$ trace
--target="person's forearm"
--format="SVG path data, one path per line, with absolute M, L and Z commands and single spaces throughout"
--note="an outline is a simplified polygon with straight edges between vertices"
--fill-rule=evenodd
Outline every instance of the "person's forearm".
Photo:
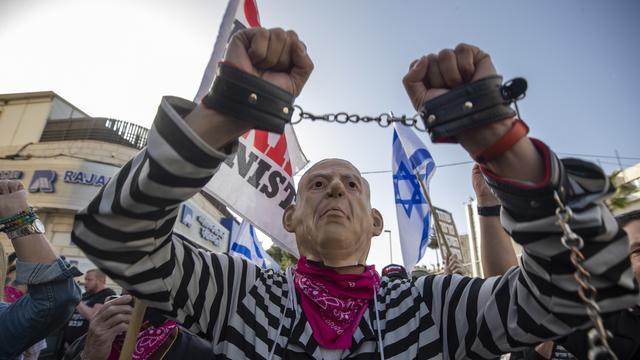
M 497 158 L 493 161 L 488 162 L 485 166 L 496 174 L 504 178 L 525 182 L 536 183 L 541 181 L 544 177 L 545 173 L 544 162 L 542 157 L 538 152 L 529 138 L 525 137 L 515 144 L 514 147 Z
M 540 182 L 544 178 L 545 170 L 543 157 L 539 154 L 531 140 L 526 136 L 521 139 L 512 147 L 493 160 L 487 162 L 482 165 L 500 177 L 523 182 L 534 183 Z M 471 154 L 476 154 L 488 148 L 495 143 L 510 130 L 513 124 L 515 118 L 508 121 L 502 121 L 494 123 L 484 127 L 473 129 L 458 135 L 458 139 L 465 149 Z
M 20 261 L 32 263 L 36 264 L 40 263 L 47 264 L 54 262 L 57 257 L 50 243 L 43 234 L 33 234 L 21 237 L 11 240 L 17 256 Z
M 195 133 L 212 148 L 219 149 L 232 142 L 251 128 L 247 123 L 237 120 L 213 110 L 208 109 L 199 104 L 190 114 L 186 116 L 184 120 Z
M 481 242 L 481 259 L 485 277 L 503 275 L 510 268 L 517 265 L 517 258 L 510 237 L 503 228 L 499 216 L 480 216 L 479 219 Z

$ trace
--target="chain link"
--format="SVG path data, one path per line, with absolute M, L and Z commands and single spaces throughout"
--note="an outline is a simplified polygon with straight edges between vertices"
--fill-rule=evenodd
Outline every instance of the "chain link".
M 383 113 L 375 117 L 369 116 L 361 116 L 357 114 L 351 114 L 344 112 L 330 113 L 319 115 L 304 111 L 300 105 L 294 105 L 294 109 L 298 112 L 298 116 L 297 120 L 292 120 L 290 124 L 294 125 L 299 123 L 303 120 L 322 121 L 333 123 L 343 124 L 352 123 L 356 123 L 360 122 L 365 123 L 375 122 L 381 127 L 386 128 L 397 122 L 405 126 L 414 127 L 417 131 L 426 132 L 426 128 L 419 126 L 423 124 L 420 120 L 420 113 L 410 116 L 405 115 L 395 116 L 393 112 Z
M 588 270 L 583 266 L 585 258 L 581 251 L 584 245 L 584 241 L 582 237 L 571 229 L 569 222 L 574 215 L 572 209 L 563 203 L 558 193 L 554 191 L 554 197 L 558 206 L 556 210 L 557 223 L 560 227 L 563 233 L 561 240 L 563 246 L 571 251 L 570 258 L 572 263 L 575 268 L 574 277 L 579 286 L 578 291 L 578 295 L 585 306 L 588 315 L 593 323 L 593 328 L 588 332 L 589 348 L 588 356 L 590 360 L 610 359 L 617 360 L 617 357 L 611 349 L 607 339 L 612 337 L 611 333 L 606 330 L 600 312 L 600 308 L 595 299 L 597 294 L 597 290 L 591 283 L 592 277 Z

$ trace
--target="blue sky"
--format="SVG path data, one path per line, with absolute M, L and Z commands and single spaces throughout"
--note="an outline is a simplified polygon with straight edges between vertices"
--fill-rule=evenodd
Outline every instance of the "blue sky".
M 519 104 L 523 118 L 531 126 L 531 135 L 546 141 L 556 152 L 613 156 L 618 150 L 624 167 L 640 161 L 638 108 L 640 96 L 636 89 L 640 81 L 640 3 L 633 1 L 363 1 L 257 1 L 263 26 L 295 29 L 308 48 L 317 68 L 297 103 L 309 112 L 319 113 L 343 111 L 365 115 L 376 115 L 387 112 L 414 115 L 400 81 L 413 58 L 464 42 L 474 44 L 491 54 L 499 72 L 507 78 L 524 75 L 529 81 L 528 97 Z M 0 4 L 0 93 L 52 90 L 93 116 L 105 116 L 150 126 L 160 97 L 166 93 L 192 99 L 210 54 L 226 2 L 209 0 L 156 1 L 4 0 Z M 363 171 L 390 170 L 392 131 L 370 124 L 342 125 L 305 122 L 295 128 L 304 151 L 312 163 L 326 157 L 340 157 L 351 161 Z M 435 205 L 453 211 L 460 233 L 467 233 L 462 204 L 474 193 L 470 185 L 470 165 L 439 168 L 430 187 Z M 400 263 L 391 173 L 366 175 L 373 189 L 372 204 L 383 212 L 388 230 L 392 230 L 394 261 Z M 423 135 L 437 163 L 444 164 L 469 160 L 465 152 L 456 145 L 431 145 Z M 386 234 L 374 241 L 370 261 L 380 266 L 390 262 Z M 617 168 L 615 159 L 602 157 L 598 159 L 608 173 Z

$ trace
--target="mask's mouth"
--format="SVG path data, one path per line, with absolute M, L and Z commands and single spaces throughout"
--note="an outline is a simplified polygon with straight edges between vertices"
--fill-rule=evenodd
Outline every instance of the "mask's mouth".
M 348 218 L 347 214 L 341 209 L 336 207 L 332 207 L 325 210 L 324 210 L 320 216 L 321 217 L 323 217 L 327 215 L 340 215 Z

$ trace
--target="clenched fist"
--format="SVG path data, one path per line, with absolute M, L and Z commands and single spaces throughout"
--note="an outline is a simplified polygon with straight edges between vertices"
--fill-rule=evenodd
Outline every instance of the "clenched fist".
M 459 86 L 497 74 L 494 66 L 489 55 L 475 46 L 460 43 L 455 49 L 445 49 L 436 54 L 428 54 L 412 62 L 409 71 L 402 80 L 407 93 L 415 109 L 419 110 L 424 103 Z M 460 143 L 471 155 L 490 146 L 509 130 L 513 119 L 509 118 L 502 121 L 496 122 L 458 134 L 457 138 Z
M 29 207 L 27 200 L 27 194 L 21 181 L 15 180 L 0 180 L 0 218 L 8 217 L 19 213 L 25 210 Z
M 428 54 L 412 62 L 409 70 L 403 79 L 404 86 L 415 109 L 419 110 L 423 103 L 445 93 L 450 90 L 467 83 L 491 76 L 496 75 L 496 71 L 488 54 L 473 45 L 460 44 L 454 49 L 443 49 L 437 54 Z
M 305 45 L 299 40 L 297 35 L 293 30 L 286 31 L 280 28 L 269 29 L 259 28 L 251 28 L 236 33 L 228 46 L 224 61 L 231 63 L 242 70 L 270 82 L 295 96 L 299 95 L 314 68 L 313 63 L 307 53 Z

